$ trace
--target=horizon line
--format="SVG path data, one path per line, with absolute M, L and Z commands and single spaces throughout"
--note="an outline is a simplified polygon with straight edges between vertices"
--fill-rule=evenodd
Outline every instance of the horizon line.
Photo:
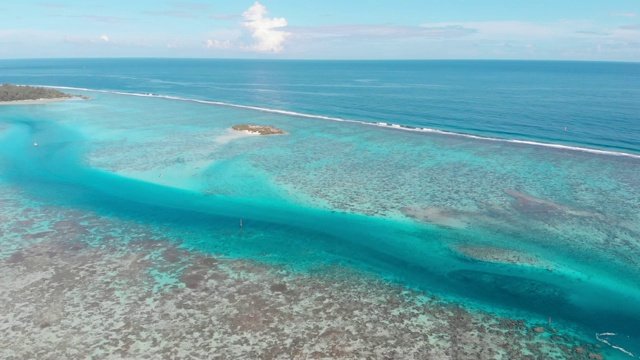
M 619 63 L 640 64 L 640 60 L 636 61 L 628 60 L 599 60 L 577 59 L 507 59 L 485 58 L 472 59 L 466 58 L 431 59 L 427 58 L 403 59 L 382 59 L 370 58 L 338 59 L 291 58 L 230 58 L 222 57 L 218 58 L 210 57 L 158 57 L 126 56 L 120 57 L 36 57 L 14 58 L 0 58 L 0 61 L 35 60 L 221 60 L 244 61 L 323 61 L 346 62 L 368 61 L 372 62 L 395 61 L 399 62 L 432 61 L 485 61 L 508 62 L 572 62 L 595 63 Z

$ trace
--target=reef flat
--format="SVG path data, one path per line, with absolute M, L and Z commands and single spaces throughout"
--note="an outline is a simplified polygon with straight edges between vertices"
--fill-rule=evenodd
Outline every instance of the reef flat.
M 134 222 L 105 217 L 93 212 L 49 206 L 24 207 L 23 200 L 10 188 L 0 188 L 2 230 L 7 251 L 0 259 L 1 333 L 5 345 L 0 350 L 1 358 L 102 358 L 107 355 L 128 358 L 206 358 L 214 354 L 223 358 L 331 358 L 352 359 L 367 358 L 478 359 L 573 359 L 600 358 L 600 346 L 550 328 L 546 322 L 531 324 L 519 319 L 496 316 L 485 312 L 473 312 L 426 292 L 408 289 L 342 266 L 322 266 L 307 275 L 289 271 L 286 266 L 273 267 L 256 262 L 191 251 L 145 226 Z M 48 226 L 35 227 L 43 219 L 49 219 Z

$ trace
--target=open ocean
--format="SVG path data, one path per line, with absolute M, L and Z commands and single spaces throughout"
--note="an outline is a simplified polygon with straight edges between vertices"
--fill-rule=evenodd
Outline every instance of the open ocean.
M 61 268 L 81 255 L 58 260 L 67 250 L 41 250 L 42 245 L 66 249 L 76 243 L 99 259 L 144 257 L 142 273 L 150 279 L 125 286 L 134 276 L 127 272 L 113 276 L 116 267 L 94 268 L 91 289 L 96 293 L 117 285 L 115 307 L 128 308 L 134 290 L 154 294 L 191 288 L 189 278 L 201 289 L 214 281 L 201 272 L 185 275 L 190 266 L 147 247 L 160 242 L 181 251 L 182 256 L 208 256 L 263 266 L 276 275 L 280 270 L 304 279 L 332 279 L 332 268 L 393 289 L 428 294 L 432 306 L 456 306 L 473 315 L 524 320 L 519 336 L 553 345 L 565 341 L 569 353 L 586 357 L 591 350 L 611 359 L 637 358 L 640 353 L 640 63 L 505 61 L 296 61 L 171 59 L 54 59 L 46 60 L 0 60 L 0 82 L 55 87 L 67 93 L 91 96 L 90 100 L 72 100 L 34 105 L 2 105 L 0 111 L 0 267 L 7 275 L 0 280 L 0 302 L 6 322 L 0 326 L 0 339 L 9 340 L 9 329 L 26 321 L 17 314 L 33 306 L 33 319 L 49 318 L 37 331 L 63 330 L 88 318 L 86 294 L 74 288 L 72 280 L 60 280 L 56 311 L 39 312 L 47 303 L 32 306 L 15 296 L 46 298 L 41 292 L 58 278 L 43 269 L 29 271 L 28 257 L 54 252 L 50 257 Z M 245 136 L 229 129 L 234 124 L 274 125 L 290 133 L 282 136 Z M 482 358 L 520 358 L 534 351 L 524 345 L 521 350 L 498 349 Z M 376 302 L 365 286 L 336 295 Z M 3 357 L 30 354 L 16 342 Z M 568 338 L 592 344 L 584 356 Z M 438 346 L 432 341 L 429 355 L 439 359 Z M 239 346 L 228 357 L 249 356 Z M 76 308 L 78 320 L 50 314 L 73 314 Z M 36 338 L 28 346 L 46 349 Z M 166 300 L 148 295 L 156 305 Z

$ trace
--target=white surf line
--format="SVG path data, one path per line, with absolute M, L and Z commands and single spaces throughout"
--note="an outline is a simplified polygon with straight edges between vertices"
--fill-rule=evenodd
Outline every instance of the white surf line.
M 596 338 L 597 340 L 606 344 L 613 348 L 618 350 L 630 356 L 635 358 L 636 356 L 632 353 L 621 347 L 613 345 L 605 339 L 601 339 L 600 336 L 614 336 L 618 335 L 615 333 L 606 332 L 604 333 L 596 333 Z
M 415 132 L 425 132 L 490 141 L 513 143 L 544 147 L 573 151 L 577 151 L 610 156 L 619 156 L 640 159 L 640 155 L 622 152 L 585 148 L 574 146 L 558 144 L 539 142 L 527 140 L 507 139 L 498 138 L 454 132 L 429 128 L 425 128 L 411 127 L 392 123 L 378 122 L 371 122 L 334 117 L 301 113 L 292 111 L 280 110 L 247 105 L 236 104 L 217 101 L 195 99 L 149 93 L 137 93 L 116 91 L 100 90 L 73 87 L 38 85 L 34 85 L 37 86 L 61 89 L 106 93 L 131 96 L 162 98 L 172 100 L 184 101 L 223 106 L 266 112 L 299 117 L 354 123 L 370 126 L 375 126 Z

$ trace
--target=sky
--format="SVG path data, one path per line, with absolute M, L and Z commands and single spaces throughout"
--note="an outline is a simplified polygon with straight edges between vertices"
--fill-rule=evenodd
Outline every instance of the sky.
M 362 0 L 253 0 L 213 1 L 127 0 L 98 1 L 47 0 L 41 1 L 17 0 L 0 2 L 0 58 L 153 57 L 196 58 L 341 59 L 494 59 L 640 61 L 640 0 L 396 0 L 392 1 Z

